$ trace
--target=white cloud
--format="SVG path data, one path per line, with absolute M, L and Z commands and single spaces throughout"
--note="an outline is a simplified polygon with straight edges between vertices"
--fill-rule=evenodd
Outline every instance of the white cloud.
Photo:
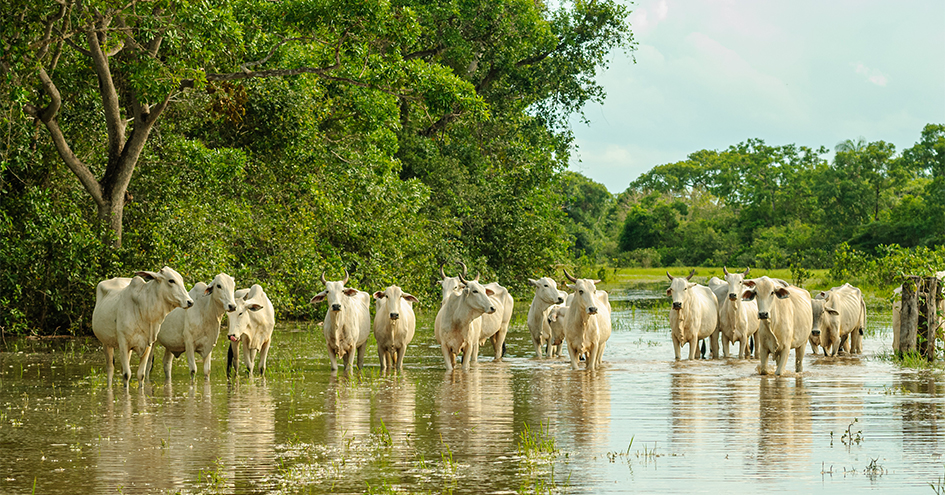
M 868 81 L 878 86 L 884 87 L 887 85 L 888 79 L 883 73 L 876 69 L 872 69 L 861 63 L 854 64 L 856 73 L 865 76 Z
M 633 32 L 637 35 L 644 35 L 654 29 L 658 24 L 666 19 L 668 15 L 669 8 L 666 0 L 660 0 L 656 2 L 650 2 L 645 5 L 633 10 L 629 18 Z

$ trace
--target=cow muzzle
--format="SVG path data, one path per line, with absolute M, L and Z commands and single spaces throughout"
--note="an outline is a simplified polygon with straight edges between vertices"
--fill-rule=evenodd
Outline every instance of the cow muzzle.
M 186 304 L 186 308 L 190 308 L 193 307 L 194 303 L 194 301 L 190 299 L 189 298 Z
M 758 314 L 758 318 L 762 320 L 766 320 L 769 319 L 769 313 L 767 312 L 759 312 Z
M 399 319 L 399 313 L 397 313 L 391 312 L 393 313 L 389 313 L 389 317 L 391 320 L 395 320 Z
M 239 340 L 238 336 L 234 335 L 228 335 L 228 339 L 232 342 L 238 342 Z
M 331 310 L 336 312 L 341 310 L 342 309 L 340 304 L 332 304 L 331 306 Z
M 227 313 L 228 312 L 232 312 L 236 310 L 236 305 L 234 304 L 228 304 L 226 308 Z
M 682 308 L 682 303 L 680 302 L 673 302 L 672 307 L 672 309 L 677 310 L 683 309 Z
M 564 299 L 560 297 L 559 297 L 556 302 L 556 304 L 562 304 L 564 303 Z
M 737 299 L 737 294 L 735 293 L 729 293 L 728 296 L 729 300 L 734 301 L 738 300 Z
M 591 315 L 596 315 L 598 312 L 598 308 L 594 307 L 588 307 L 587 309 L 587 313 Z
M 819 336 L 821 335 L 821 331 L 819 330 L 812 330 L 811 335 L 815 336 Z

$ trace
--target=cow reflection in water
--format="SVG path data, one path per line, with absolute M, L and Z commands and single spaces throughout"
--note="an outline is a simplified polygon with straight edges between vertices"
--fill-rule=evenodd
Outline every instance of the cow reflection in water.
M 582 373 L 568 373 L 564 380 L 564 385 L 568 393 L 564 413 L 570 416 L 570 423 L 574 425 L 576 430 L 566 435 L 561 432 L 556 432 L 557 439 L 573 438 L 576 446 L 591 445 L 607 445 L 610 434 L 611 412 L 611 399 L 609 377 L 606 371 L 598 369 Z M 566 367 L 556 371 L 565 372 Z
M 437 451 L 445 451 L 447 445 L 453 453 L 462 453 L 466 458 L 458 461 L 469 466 L 470 477 L 474 479 L 490 479 L 489 473 L 480 471 L 489 470 L 493 460 L 514 450 L 513 401 L 510 370 L 506 367 L 490 367 L 484 370 L 480 367 L 465 373 L 445 373 L 435 400 L 434 421 L 440 439 L 446 446 L 439 446 Z
M 404 445 L 408 442 L 408 438 L 414 436 L 416 432 L 416 385 L 408 371 L 401 374 L 392 376 L 380 387 L 375 396 L 374 407 L 376 416 L 373 422 L 379 428 L 381 419 L 391 436 L 392 445 Z
M 696 374 L 691 362 L 676 362 L 676 372 L 671 375 L 671 420 L 670 443 L 683 454 L 696 450 L 715 436 L 717 429 L 721 427 L 721 422 L 715 414 L 717 410 L 715 395 L 709 392 L 717 386 L 718 378 L 710 375 Z
M 372 432 L 371 423 L 371 387 L 358 386 L 355 380 L 346 376 L 339 377 L 333 374 L 329 380 L 329 386 L 326 391 L 325 423 L 326 431 L 325 440 L 331 448 L 341 448 L 366 445 Z
M 111 386 L 105 390 L 101 445 L 97 462 L 98 487 L 84 487 L 91 493 L 114 493 L 116 489 L 125 493 L 150 493 L 186 489 L 191 481 L 198 478 L 199 469 L 213 465 L 220 456 L 219 445 L 202 432 L 217 425 L 217 416 L 210 399 L 210 383 L 206 382 L 202 387 L 189 386 L 187 395 L 175 395 L 172 383 L 163 387 L 161 397 L 155 398 L 148 395 L 152 390 L 150 386 L 133 393 L 125 389 L 116 396 Z M 168 455 L 167 449 L 174 449 L 175 455 Z
M 265 379 L 250 379 L 237 382 L 229 387 L 227 427 L 230 434 L 226 436 L 226 452 L 221 458 L 222 463 L 227 472 L 236 472 L 233 476 L 235 492 L 245 491 L 250 488 L 241 485 L 241 480 L 258 477 L 260 473 L 272 472 L 277 468 L 276 454 L 274 446 L 276 437 L 275 413 L 276 408 Z M 243 476 L 238 472 L 249 470 L 254 471 L 253 476 Z
M 893 385 L 896 392 L 901 397 L 896 408 L 900 410 L 902 419 L 903 447 L 910 452 L 927 453 L 931 456 L 940 456 L 939 433 L 938 423 L 945 413 L 945 406 L 941 404 L 941 399 L 945 394 L 945 384 L 939 381 L 911 374 L 904 375 L 894 375 Z
M 757 459 L 762 467 L 759 474 L 772 472 L 771 466 L 782 464 L 799 464 L 808 463 L 811 452 L 812 433 L 811 400 L 809 393 L 804 387 L 803 377 L 793 379 L 761 377 L 759 388 L 759 418 L 760 422 Z

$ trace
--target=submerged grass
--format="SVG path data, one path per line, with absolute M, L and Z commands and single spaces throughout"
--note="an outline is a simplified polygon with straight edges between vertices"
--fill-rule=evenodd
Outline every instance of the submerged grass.
M 546 422 L 540 422 L 538 431 L 532 430 L 526 422 L 522 431 L 519 435 L 519 443 L 518 450 L 520 454 L 529 459 L 544 458 L 554 458 L 560 453 L 556 438 L 550 433 L 550 421 Z

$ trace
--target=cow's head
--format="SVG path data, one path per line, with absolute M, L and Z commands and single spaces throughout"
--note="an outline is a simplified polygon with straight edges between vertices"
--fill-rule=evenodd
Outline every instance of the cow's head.
M 774 298 L 783 299 L 790 297 L 789 286 L 785 281 L 777 279 L 772 279 L 764 276 L 760 278 L 747 280 L 743 282 L 744 290 L 742 294 L 742 300 L 747 301 L 756 300 L 758 308 L 758 318 L 762 320 L 767 320 L 770 316 L 770 312 Z
M 445 273 L 444 268 L 441 264 L 440 269 L 441 280 L 437 281 L 436 283 L 441 285 L 442 293 L 442 298 L 444 301 L 449 294 L 458 293 L 462 290 L 460 279 L 459 277 L 448 277 Z
M 360 292 L 356 289 L 350 288 L 346 288 L 345 285 L 349 279 L 349 274 L 345 269 L 345 276 L 343 280 L 339 281 L 327 281 L 324 272 L 321 275 L 321 282 L 326 286 L 326 290 L 322 291 L 311 299 L 310 304 L 317 304 L 327 300 L 330 312 L 341 312 L 345 304 L 346 298 L 355 296 Z
M 742 291 L 742 282 L 751 270 L 748 268 L 742 273 L 729 273 L 723 265 L 723 272 L 725 276 L 725 280 L 729 285 L 728 297 L 730 301 L 738 301 L 739 295 Z M 721 306 L 721 301 L 718 302 Z
M 842 297 L 839 294 L 832 291 L 828 291 L 823 302 L 823 310 L 816 328 L 821 338 L 821 345 L 827 344 L 832 348 L 828 349 L 825 348 L 825 352 L 830 352 L 831 355 L 835 354 L 840 341 L 840 332 L 841 324 L 839 299 Z
M 209 295 L 223 307 L 226 312 L 230 312 L 235 311 L 236 305 L 234 297 L 235 285 L 234 279 L 225 273 L 220 273 L 210 283 L 205 290 L 205 295 Z
M 404 310 L 402 305 L 406 304 L 409 306 L 420 301 L 416 297 L 408 293 L 403 292 L 401 288 L 393 284 L 383 291 L 378 291 L 373 294 L 376 304 L 376 314 L 380 315 L 382 311 L 386 311 L 390 320 L 396 320 L 400 318 L 401 314 Z
M 255 284 L 249 289 L 242 289 L 235 292 L 235 307 L 233 311 L 228 312 L 228 331 L 227 336 L 230 341 L 235 342 L 239 341 L 244 334 L 249 337 L 249 324 L 251 320 L 251 315 L 265 308 L 267 301 L 266 297 L 261 286 Z
M 158 283 L 157 287 L 164 300 L 171 305 L 183 308 L 189 308 L 193 306 L 194 302 L 185 287 L 181 275 L 170 267 L 166 266 L 157 272 L 143 271 L 136 272 L 136 275 L 142 277 L 147 283 Z
M 571 304 L 583 307 L 585 312 L 589 315 L 594 315 L 598 313 L 598 306 L 599 302 L 596 296 L 597 291 L 596 284 L 601 280 L 583 279 L 578 279 L 568 273 L 565 268 L 564 272 L 566 276 L 572 283 L 567 285 L 573 292 L 573 298 Z
M 468 280 L 460 273 L 459 278 L 462 285 L 461 293 L 468 305 L 487 314 L 491 314 L 496 311 L 495 307 L 489 296 L 494 295 L 494 291 L 485 287 L 478 282 L 479 275 L 473 280 Z
M 682 277 L 674 277 L 667 272 L 666 271 L 667 276 L 671 282 L 671 286 L 667 290 L 667 295 L 672 298 L 672 310 L 681 310 L 683 307 L 683 303 L 687 298 L 687 291 L 696 285 L 695 283 L 691 283 L 690 280 L 694 274 L 695 270 L 693 268 L 689 275 L 684 278 Z
M 536 296 L 539 300 L 548 305 L 557 304 L 562 304 L 564 301 L 557 288 L 557 282 L 553 279 L 549 277 L 544 277 L 536 280 L 532 279 L 528 279 L 530 285 L 536 288 Z

